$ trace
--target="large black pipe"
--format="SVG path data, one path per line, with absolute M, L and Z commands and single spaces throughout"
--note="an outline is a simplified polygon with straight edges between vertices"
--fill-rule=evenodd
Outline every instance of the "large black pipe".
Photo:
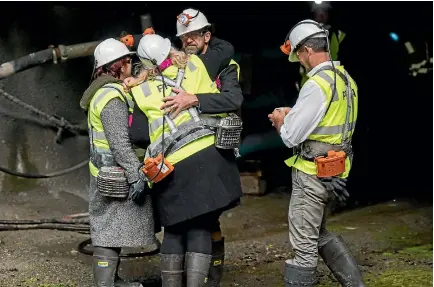
M 63 62 L 69 59 L 84 57 L 92 55 L 96 47 L 101 41 L 93 41 L 95 42 L 90 42 L 66 46 L 60 45 L 57 47 L 51 47 L 45 50 L 32 53 L 12 61 L 4 63 L 0 66 L 0 80 L 10 76 L 14 74 L 51 61 L 56 65 L 59 61 Z M 135 42 L 135 47 L 143 34 L 133 35 Z

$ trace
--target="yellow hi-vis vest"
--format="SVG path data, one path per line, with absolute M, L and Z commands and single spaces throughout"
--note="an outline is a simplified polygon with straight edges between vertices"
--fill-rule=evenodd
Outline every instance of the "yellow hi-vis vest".
M 342 139 L 343 137 L 342 131 L 347 117 L 348 112 L 349 122 L 348 137 L 351 138 L 354 132 L 358 111 L 358 89 L 354 80 L 348 75 L 347 79 L 349 80 L 351 88 L 350 97 L 351 109 L 352 110 L 348 111 L 347 93 L 347 87 L 342 77 L 346 73 L 343 66 L 336 66 L 336 69 L 341 73 L 336 75 L 336 88 L 337 92 L 333 93 L 334 72 L 330 70 L 321 70 L 309 79 L 316 82 L 321 88 L 327 97 L 327 105 L 329 108 L 321 121 L 311 134 L 308 136 L 308 140 L 312 140 L 334 145 L 338 145 L 343 143 Z M 313 175 L 316 174 L 316 166 L 314 162 L 306 160 L 296 154 L 284 162 L 290 167 L 293 167 L 305 173 Z M 346 178 L 351 168 L 350 157 L 346 158 L 346 171 L 340 176 Z
M 238 63 L 232 59 L 231 60 L 229 64 L 230 65 L 236 65 L 237 69 L 237 76 L 239 82 L 240 79 L 240 67 Z
M 91 152 L 111 154 L 110 146 L 106 138 L 101 120 L 101 112 L 110 100 L 117 98 L 127 102 L 129 110 L 132 113 L 134 105 L 131 96 L 123 91 L 123 87 L 119 84 L 111 83 L 103 86 L 95 93 L 90 103 L 88 114 L 88 128 L 89 128 Z M 97 177 L 99 170 L 90 160 L 89 165 L 91 175 Z M 122 92 L 122 95 L 119 93 Z
M 163 129 L 163 112 L 160 108 L 163 103 L 163 82 L 155 80 L 148 80 L 137 86 L 132 89 L 132 94 L 137 105 L 146 114 L 149 124 L 149 135 L 151 144 L 162 138 Z M 219 93 L 215 83 L 211 80 L 203 63 L 197 55 L 190 55 L 185 72 L 184 78 L 181 85 L 183 90 L 191 94 L 206 93 Z M 166 158 L 171 164 L 175 164 L 207 147 L 213 145 L 215 141 L 215 135 L 209 135 L 198 139 L 184 146 L 178 150 L 168 155 Z M 192 120 L 188 111 L 182 111 L 173 121 L 177 127 L 182 124 Z M 177 76 L 178 68 L 173 65 L 162 71 L 164 76 L 175 81 Z M 171 92 L 171 87 L 166 84 L 164 91 L 164 96 L 169 96 Z M 170 129 L 165 121 L 164 134 L 167 137 L 170 133 Z M 226 117 L 227 113 L 208 115 L 206 116 L 221 117 Z
M 237 78 L 239 82 L 240 78 L 240 67 L 237 62 L 235 62 L 232 58 L 228 66 L 228 67 L 227 67 L 221 71 L 219 75 L 218 75 L 214 81 L 212 81 L 211 86 L 215 85 L 215 86 L 217 85 L 216 80 L 219 79 L 220 79 L 220 75 L 225 72 L 225 70 L 231 65 L 235 65 L 237 70 Z

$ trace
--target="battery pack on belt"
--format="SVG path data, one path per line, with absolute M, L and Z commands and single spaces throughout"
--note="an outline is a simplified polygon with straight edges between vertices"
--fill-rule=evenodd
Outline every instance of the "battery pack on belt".
M 144 162 L 144 166 L 142 170 L 146 177 L 150 182 L 156 183 L 162 180 L 170 174 L 174 169 L 173 165 L 171 165 L 169 161 L 167 161 L 165 157 L 163 161 L 163 155 L 160 153 L 157 157 L 153 158 L 146 158 Z
M 346 153 L 343 151 L 328 151 L 327 156 L 320 156 L 315 158 L 314 161 L 316 165 L 317 169 L 317 177 L 322 178 L 328 177 L 337 176 L 345 172 L 345 165 Z

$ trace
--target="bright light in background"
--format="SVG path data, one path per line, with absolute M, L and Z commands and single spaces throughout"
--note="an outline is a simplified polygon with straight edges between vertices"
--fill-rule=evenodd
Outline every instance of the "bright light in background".
M 322 1 L 320 0 L 316 0 L 314 1 L 316 5 L 317 3 L 318 5 L 322 3 Z
M 397 42 L 399 39 L 399 37 L 396 33 L 392 32 L 389 34 L 389 35 L 393 41 Z

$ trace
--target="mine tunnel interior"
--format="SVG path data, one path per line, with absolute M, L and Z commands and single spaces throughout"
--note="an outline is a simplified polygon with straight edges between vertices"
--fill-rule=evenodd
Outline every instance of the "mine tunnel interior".
M 354 201 L 366 204 L 403 197 L 413 197 L 419 199 L 432 199 L 431 139 L 432 72 L 420 77 L 408 76 L 408 61 L 404 45 L 405 41 L 428 43 L 428 53 L 432 56 L 432 3 L 426 2 L 411 3 L 401 2 L 375 4 L 358 2 L 335 2 L 329 16 L 331 24 L 348 33 L 339 56 L 358 84 L 360 112 L 353 143 L 355 154 L 355 159 L 349 185 Z M 0 59 L 2 63 L 35 51 L 46 49 L 50 45 L 67 45 L 105 39 L 109 37 L 118 37 L 122 31 L 140 33 L 140 15 L 150 12 L 155 30 L 162 35 L 170 38 L 179 47 L 179 41 L 175 37 L 176 15 L 187 7 L 194 7 L 203 11 L 214 25 L 215 35 L 231 42 L 240 56 L 242 73 L 250 82 L 242 82 L 245 99 L 242 110 L 245 126 L 244 135 L 271 132 L 271 128 L 266 115 L 276 107 L 293 105 L 297 97 L 297 91 L 293 83 L 298 76 L 299 65 L 288 63 L 285 55 L 281 54 L 279 48 L 290 28 L 299 21 L 311 17 L 310 6 L 305 2 L 191 2 L 127 2 L 69 2 L 41 2 L 1 3 L 2 11 L 21 11 L 17 13 L 5 13 L 0 19 Z M 69 61 L 58 65 L 48 64 L 17 74 L 3 82 L 5 89 L 14 92 L 18 98 L 39 103 L 41 109 L 58 113 L 76 123 L 83 122 L 85 116 L 78 104 L 81 95 L 89 83 L 93 62 L 92 56 Z M 248 169 L 246 160 L 260 160 L 260 167 L 270 188 L 281 186 L 290 186 L 290 169 L 282 162 L 293 153 L 290 149 L 281 146 L 263 151 L 253 151 L 240 162 L 240 170 Z M 83 142 L 80 149 L 75 149 L 77 137 L 66 138 L 65 148 L 58 147 L 58 161 L 64 152 L 88 154 Z M 13 145 L 25 137 L 25 131 L 13 128 L 0 134 L 6 144 Z M 43 172 L 45 166 L 37 160 L 36 167 L 26 166 Z M 392 31 L 400 36 L 400 41 L 394 41 L 388 36 Z M 48 146 L 55 145 L 47 135 L 43 142 Z M 0 98 L 0 107 L 9 107 L 9 103 Z M 37 86 L 26 86 L 30 76 Z M 7 166 L 10 162 L 3 156 L 1 165 Z M 24 141 L 31 145 L 41 145 L 32 143 L 32 136 Z M 27 123 L 14 121 L 15 128 Z M 33 155 L 46 158 L 44 151 Z M 428 160 L 429 167 L 423 167 Z

